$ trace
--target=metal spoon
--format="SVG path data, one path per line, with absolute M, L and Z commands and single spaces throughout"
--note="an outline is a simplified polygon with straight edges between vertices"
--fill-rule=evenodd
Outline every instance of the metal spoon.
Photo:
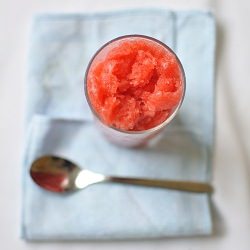
M 169 180 L 151 179 L 134 178 L 107 176 L 84 169 L 82 169 L 75 164 L 68 160 L 59 157 L 53 156 L 44 156 L 34 161 L 32 165 L 30 170 L 30 174 L 35 183 L 47 190 L 55 192 L 66 192 L 73 191 L 85 188 L 90 185 L 103 182 L 111 182 L 144 186 L 157 187 L 170 189 L 184 191 L 200 193 L 212 193 L 213 189 L 210 184 L 198 182 L 180 181 Z

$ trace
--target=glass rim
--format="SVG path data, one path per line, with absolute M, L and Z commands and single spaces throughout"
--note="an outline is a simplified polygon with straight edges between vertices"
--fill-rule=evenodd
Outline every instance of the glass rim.
M 150 134 L 159 130 L 164 127 L 175 117 L 181 106 L 183 102 L 185 96 L 186 90 L 186 78 L 183 66 L 180 60 L 172 49 L 168 46 L 159 40 L 155 38 L 145 35 L 135 34 L 131 34 L 133 35 L 126 35 L 117 37 L 107 42 L 97 50 L 90 60 L 86 69 L 85 73 L 84 82 L 84 86 L 85 96 L 88 104 L 94 116 L 105 126 L 118 132 L 126 134 L 143 134 L 147 133 Z M 90 67 L 91 67 L 92 63 L 98 54 L 106 47 L 112 43 L 123 39 L 130 38 L 134 38 L 132 37 L 136 37 L 153 41 L 159 44 L 165 48 L 167 50 L 174 55 L 180 67 L 182 73 L 183 81 L 183 93 L 181 99 L 179 103 L 172 114 L 165 120 L 161 123 L 156 126 L 149 129 L 143 130 L 134 131 L 126 130 L 122 130 L 115 127 L 114 126 L 105 124 L 93 107 L 88 94 L 87 87 L 87 79 Z

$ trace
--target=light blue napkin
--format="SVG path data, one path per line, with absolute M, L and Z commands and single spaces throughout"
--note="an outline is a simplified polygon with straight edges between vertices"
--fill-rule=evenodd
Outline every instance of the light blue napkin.
M 212 224 L 210 210 L 210 197 L 205 194 L 195 194 L 159 189 L 111 184 L 100 184 L 91 186 L 85 190 L 68 195 L 59 195 L 47 192 L 41 189 L 32 182 L 28 172 L 31 163 L 36 157 L 46 154 L 61 155 L 90 169 L 104 174 L 202 181 L 209 181 L 211 176 L 211 153 L 213 138 L 213 104 L 214 100 L 213 85 L 215 34 L 214 18 L 208 12 L 176 12 L 164 10 L 138 10 L 113 13 L 86 15 L 42 15 L 35 18 L 33 27 L 31 47 L 28 86 L 27 123 L 29 128 L 27 132 L 27 139 L 24 157 L 22 227 L 22 237 L 28 240 L 85 239 L 111 239 L 144 238 L 191 235 L 204 235 L 212 233 Z M 91 115 L 84 99 L 83 86 L 85 68 L 92 55 L 101 45 L 117 36 L 135 33 L 148 35 L 159 39 L 174 49 L 183 63 L 187 80 L 187 87 L 185 100 L 178 116 L 167 129 L 165 135 L 156 145 L 143 149 L 125 149 L 110 144 L 97 132 L 91 121 Z

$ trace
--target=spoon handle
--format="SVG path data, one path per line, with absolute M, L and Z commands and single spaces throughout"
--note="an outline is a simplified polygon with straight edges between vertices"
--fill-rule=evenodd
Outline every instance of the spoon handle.
M 145 186 L 155 187 L 171 189 L 175 190 L 191 192 L 200 193 L 211 193 L 213 192 L 213 188 L 210 184 L 201 182 L 181 181 L 164 180 L 150 179 L 127 178 L 118 177 L 106 177 L 105 181 L 118 183 Z

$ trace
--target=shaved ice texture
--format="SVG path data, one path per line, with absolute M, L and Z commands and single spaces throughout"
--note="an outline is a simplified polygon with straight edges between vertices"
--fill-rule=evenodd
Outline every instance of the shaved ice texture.
M 92 107 L 103 123 L 109 126 L 125 131 L 140 131 L 152 128 L 162 123 L 173 113 L 182 100 L 184 89 L 184 75 L 180 63 L 173 52 L 156 41 L 140 37 L 129 37 L 114 41 L 107 45 L 96 55 L 89 68 L 87 76 L 87 93 Z

